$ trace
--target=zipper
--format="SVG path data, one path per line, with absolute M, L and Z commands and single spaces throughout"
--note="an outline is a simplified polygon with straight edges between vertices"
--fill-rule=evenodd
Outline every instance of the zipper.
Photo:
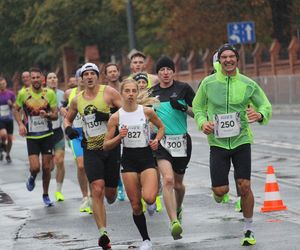
M 230 76 L 228 76 L 227 81 L 227 96 L 226 111 L 227 115 L 229 111 L 229 92 L 230 92 L 229 90 L 230 86 L 229 82 L 230 78 Z M 228 140 L 228 144 L 230 150 L 231 148 L 231 141 L 229 136 Z

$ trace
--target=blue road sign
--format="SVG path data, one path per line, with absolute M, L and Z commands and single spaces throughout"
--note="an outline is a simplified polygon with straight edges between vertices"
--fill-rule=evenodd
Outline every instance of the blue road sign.
M 238 44 L 249 44 L 254 43 L 256 42 L 255 35 L 255 26 L 254 22 L 250 21 L 248 22 L 239 22 L 229 23 L 227 24 L 227 28 L 228 42 L 233 45 Z

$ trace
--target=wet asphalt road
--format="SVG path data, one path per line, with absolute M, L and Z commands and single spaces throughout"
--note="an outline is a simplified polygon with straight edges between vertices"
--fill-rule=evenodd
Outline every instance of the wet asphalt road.
M 174 241 L 170 235 L 167 215 L 165 210 L 150 217 L 146 215 L 149 233 L 155 249 L 299 249 L 300 241 L 299 233 L 300 225 L 300 202 L 299 198 L 300 184 L 300 121 L 299 116 L 275 115 L 268 126 L 253 125 L 255 144 L 252 148 L 253 168 L 252 182 L 255 198 L 254 229 L 257 240 L 257 245 L 253 247 L 240 247 L 240 241 L 243 226 L 242 214 L 234 211 L 236 195 L 232 173 L 230 177 L 231 186 L 230 195 L 231 199 L 229 204 L 217 204 L 212 200 L 208 164 L 208 147 L 205 136 L 196 130 L 194 123 L 190 120 L 190 130 L 193 140 L 193 156 L 185 177 L 186 195 L 184 202 L 183 229 L 184 227 L 183 239 Z M 0 249 L 97 249 L 97 230 L 92 216 L 84 213 L 79 213 L 80 193 L 76 177 L 76 168 L 68 148 L 66 157 L 66 175 L 63 190 L 66 200 L 51 207 L 44 207 L 42 202 L 41 173 L 38 177 L 35 190 L 31 193 L 26 190 L 25 181 L 28 176 L 28 164 L 25 141 L 17 135 L 12 153 L 13 163 L 9 165 L 4 162 L 0 163 Z M 108 229 L 114 249 L 136 249 L 141 241 L 132 219 L 130 206 L 127 200 L 123 202 L 116 201 L 113 205 L 107 205 Z M 264 200 L 265 171 L 268 165 L 273 165 L 279 186 L 281 197 L 288 210 L 261 214 L 260 209 Z M 52 176 L 50 187 L 50 195 L 54 200 L 55 182 Z

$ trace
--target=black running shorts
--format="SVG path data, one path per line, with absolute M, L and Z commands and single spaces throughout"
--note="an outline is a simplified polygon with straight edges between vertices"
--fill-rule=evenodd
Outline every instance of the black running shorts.
M 169 161 L 171 164 L 174 172 L 180 175 L 186 174 L 185 173 L 186 169 L 191 157 L 192 149 L 192 143 L 191 138 L 189 134 L 185 134 L 187 135 L 187 156 L 185 157 L 172 157 L 170 153 L 160 144 L 159 143 L 158 150 L 154 151 L 154 155 L 157 161 L 158 160 L 163 159 Z
M 121 162 L 121 171 L 122 173 L 129 172 L 133 172 L 140 173 L 149 168 L 155 168 L 156 166 L 152 151 L 150 147 L 138 148 L 125 148 L 124 146 L 123 150 Z
M 251 172 L 251 144 L 244 144 L 234 149 L 229 150 L 222 148 L 214 146 L 210 146 L 210 173 L 211 177 L 212 187 L 217 187 L 222 186 L 229 185 L 228 175 L 230 170 L 231 162 L 232 162 L 234 168 L 235 174 L 237 179 L 245 179 L 250 180 Z
M 101 179 L 105 181 L 105 186 L 113 188 L 117 187 L 120 174 L 120 147 L 116 147 L 116 148 L 110 151 L 96 150 L 88 150 L 84 147 L 83 149 L 84 165 L 87 177 L 90 183 L 94 182 L 93 181 Z
M 41 154 L 44 155 L 48 154 L 52 154 L 53 146 L 53 135 L 48 136 L 43 138 L 34 139 L 28 138 L 27 139 L 26 138 L 28 155 L 37 155 Z
M 5 129 L 6 129 L 7 133 L 7 134 L 11 135 L 13 134 L 14 126 L 13 120 L 1 120 L 0 123 L 0 130 Z

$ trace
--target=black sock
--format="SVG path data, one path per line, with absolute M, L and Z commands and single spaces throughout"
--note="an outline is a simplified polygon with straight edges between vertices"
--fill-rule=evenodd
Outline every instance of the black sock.
M 143 241 L 146 240 L 150 240 L 147 229 L 146 220 L 144 213 L 140 214 L 142 215 L 134 215 L 133 213 L 133 219 L 143 239 Z
M 5 152 L 6 150 L 6 144 L 2 143 L 0 145 L 1 151 Z
M 48 196 L 48 194 L 43 194 L 43 198 Z

